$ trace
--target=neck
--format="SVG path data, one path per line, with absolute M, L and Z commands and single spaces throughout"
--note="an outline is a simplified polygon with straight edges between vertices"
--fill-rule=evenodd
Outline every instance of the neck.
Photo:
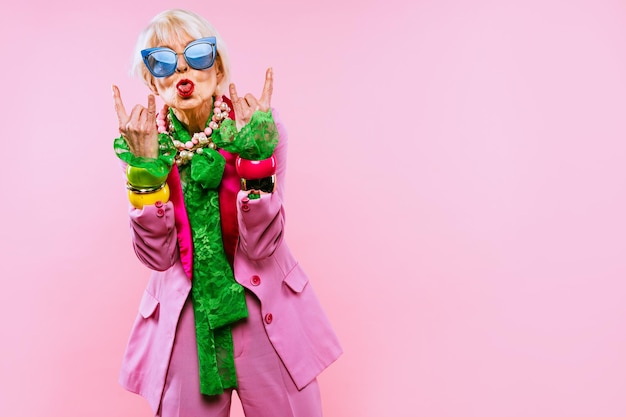
M 206 101 L 203 105 L 196 108 L 190 109 L 179 109 L 173 108 L 174 114 L 188 132 L 193 135 L 195 133 L 202 132 L 206 127 L 213 108 L 213 99 Z

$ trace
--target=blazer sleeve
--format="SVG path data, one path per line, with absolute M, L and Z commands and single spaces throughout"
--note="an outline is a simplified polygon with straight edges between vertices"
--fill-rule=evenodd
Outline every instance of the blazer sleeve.
M 175 225 L 174 210 L 172 202 L 158 203 L 154 205 L 147 205 L 140 209 L 130 206 L 129 210 L 132 240 L 135 253 L 141 262 L 149 268 L 153 270 L 162 271 L 169 269 L 176 261 L 178 257 L 177 242 L 177 237 Z
M 273 193 L 261 195 L 260 199 L 248 199 L 246 191 L 239 191 L 237 198 L 237 203 L 239 230 L 239 248 L 252 260 L 260 260 L 271 256 L 281 243 L 284 235 L 285 213 L 283 203 L 285 182 L 287 151 L 287 133 L 285 127 L 279 119 L 277 110 L 271 109 L 276 124 L 279 136 L 279 141 L 274 153 L 276 161 L 276 178 L 277 184 L 276 189 Z

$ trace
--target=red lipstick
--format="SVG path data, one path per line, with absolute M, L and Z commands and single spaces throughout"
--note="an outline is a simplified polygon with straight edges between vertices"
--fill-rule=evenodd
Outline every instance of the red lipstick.
M 183 98 L 187 98 L 191 96 L 193 92 L 195 87 L 194 83 L 190 80 L 186 79 L 182 79 L 176 84 L 176 88 L 179 95 Z

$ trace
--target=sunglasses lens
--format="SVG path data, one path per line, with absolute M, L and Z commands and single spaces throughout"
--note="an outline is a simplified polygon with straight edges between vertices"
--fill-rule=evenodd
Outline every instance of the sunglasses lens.
M 153 75 L 158 77 L 162 77 L 170 75 L 175 72 L 177 64 L 176 56 L 173 52 L 169 51 L 156 51 L 147 56 L 147 63 L 150 68 Z
M 215 59 L 213 45 L 209 43 L 198 43 L 188 47 L 185 52 L 185 57 L 188 63 L 192 68 L 197 69 L 205 69 L 210 68 L 213 64 Z

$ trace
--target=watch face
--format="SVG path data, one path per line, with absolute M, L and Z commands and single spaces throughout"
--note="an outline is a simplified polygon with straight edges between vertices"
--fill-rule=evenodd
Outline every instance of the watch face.
M 242 187 L 242 190 L 256 190 L 265 192 L 272 193 L 274 189 L 275 178 L 274 176 L 265 177 L 260 179 L 242 179 L 241 183 Z

